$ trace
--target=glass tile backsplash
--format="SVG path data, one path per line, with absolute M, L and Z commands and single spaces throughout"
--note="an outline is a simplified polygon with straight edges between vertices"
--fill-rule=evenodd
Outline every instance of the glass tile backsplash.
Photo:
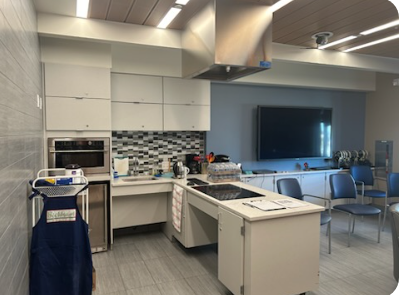
M 151 173 L 154 170 L 162 169 L 162 164 L 164 158 L 171 159 L 171 167 L 175 161 L 181 161 L 185 162 L 185 154 L 198 153 L 204 155 L 205 149 L 205 132 L 193 131 L 167 132 L 153 132 L 131 131 L 112 131 L 112 157 L 129 157 L 129 169 L 132 170 L 132 158 L 136 156 L 139 160 L 139 174 Z

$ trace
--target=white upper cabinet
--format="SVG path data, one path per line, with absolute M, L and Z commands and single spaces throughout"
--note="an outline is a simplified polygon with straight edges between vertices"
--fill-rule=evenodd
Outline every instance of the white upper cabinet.
M 201 105 L 210 105 L 210 81 L 202 80 L 192 80 L 175 78 L 163 77 L 163 84 L 164 104 L 178 104 Z
M 69 97 L 52 97 L 46 96 L 46 130 L 71 131 L 90 131 L 94 130 L 101 131 L 109 131 L 111 126 L 111 101 L 103 99 L 84 99 Z
M 112 73 L 111 76 L 111 97 L 112 101 L 125 102 L 155 103 L 162 104 L 163 100 L 162 97 L 163 93 L 162 86 L 162 78 L 154 76 L 147 76 L 127 74 L 122 74 Z
M 163 123 L 162 104 L 155 104 L 133 103 L 117 102 L 111 101 L 112 117 L 112 130 L 131 130 L 154 131 L 159 131 L 163 130 Z
M 102 68 L 76 65 L 57 64 L 45 63 L 45 88 L 46 96 L 61 97 L 95 98 L 106 99 L 110 99 L 110 69 L 106 68 Z
M 164 131 L 205 131 L 210 130 L 210 106 L 201 106 L 179 105 L 170 105 L 164 104 Z

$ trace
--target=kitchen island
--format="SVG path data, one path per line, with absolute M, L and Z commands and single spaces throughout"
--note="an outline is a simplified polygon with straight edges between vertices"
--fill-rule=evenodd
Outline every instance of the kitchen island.
M 188 185 L 186 180 L 160 178 L 155 180 L 125 181 L 121 179 L 113 182 L 111 203 L 113 207 L 111 214 L 111 229 L 117 228 L 112 223 L 120 213 L 116 208 L 127 208 L 127 203 L 119 204 L 123 197 L 123 201 L 139 198 L 139 203 L 130 203 L 131 206 L 145 206 L 144 200 L 148 200 L 149 207 L 159 209 L 162 216 L 157 222 L 164 222 L 164 233 L 170 239 L 176 238 L 186 247 L 191 247 L 218 242 L 218 278 L 234 295 L 296 294 L 317 288 L 318 281 L 319 257 L 320 213 L 324 208 L 320 206 L 304 202 L 306 205 L 301 207 L 271 211 L 264 211 L 244 205 L 243 201 L 258 200 L 273 200 L 287 198 L 273 192 L 254 187 L 244 183 L 236 182 L 230 183 L 239 188 L 243 188 L 261 195 L 261 197 L 227 200 L 218 200 L 203 193 Z M 172 226 L 172 192 L 175 185 L 183 189 L 182 219 L 180 232 Z M 196 178 L 205 179 L 202 175 Z M 123 214 L 128 214 L 124 209 Z M 147 210 L 143 207 L 141 211 Z

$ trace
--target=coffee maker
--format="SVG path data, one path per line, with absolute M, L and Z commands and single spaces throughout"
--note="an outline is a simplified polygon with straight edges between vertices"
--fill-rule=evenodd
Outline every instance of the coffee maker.
M 189 174 L 197 174 L 201 173 L 200 168 L 199 154 L 186 154 L 186 165 L 190 170 Z

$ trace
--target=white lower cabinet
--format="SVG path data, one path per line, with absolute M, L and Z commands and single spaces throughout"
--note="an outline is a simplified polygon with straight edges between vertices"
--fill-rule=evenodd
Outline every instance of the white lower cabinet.
M 219 207 L 218 216 L 219 241 L 218 246 L 218 279 L 234 294 L 243 294 L 244 278 L 244 220 L 243 218 L 231 212 Z
M 267 175 L 263 176 L 245 177 L 244 177 L 242 181 L 250 185 L 252 185 L 256 187 L 262 188 L 269 191 L 274 191 L 274 176 L 265 176 Z
M 164 104 L 164 130 L 167 131 L 210 131 L 210 106 L 200 105 L 170 105 Z
M 308 194 L 320 197 L 325 197 L 326 183 L 326 173 L 305 173 L 301 175 L 301 185 L 302 193 L 304 194 Z M 309 198 L 309 199 L 305 197 L 305 200 L 321 206 L 325 206 L 325 201 L 314 198 Z
M 114 102 L 114 100 L 111 104 L 112 120 L 112 130 L 135 130 L 154 131 L 158 131 L 163 130 L 163 123 L 162 104 L 154 104 L 134 103 Z
M 46 130 L 65 130 L 78 131 L 95 130 L 107 131 L 111 130 L 111 113 L 110 100 L 102 99 L 63 97 L 48 97 L 46 99 Z

